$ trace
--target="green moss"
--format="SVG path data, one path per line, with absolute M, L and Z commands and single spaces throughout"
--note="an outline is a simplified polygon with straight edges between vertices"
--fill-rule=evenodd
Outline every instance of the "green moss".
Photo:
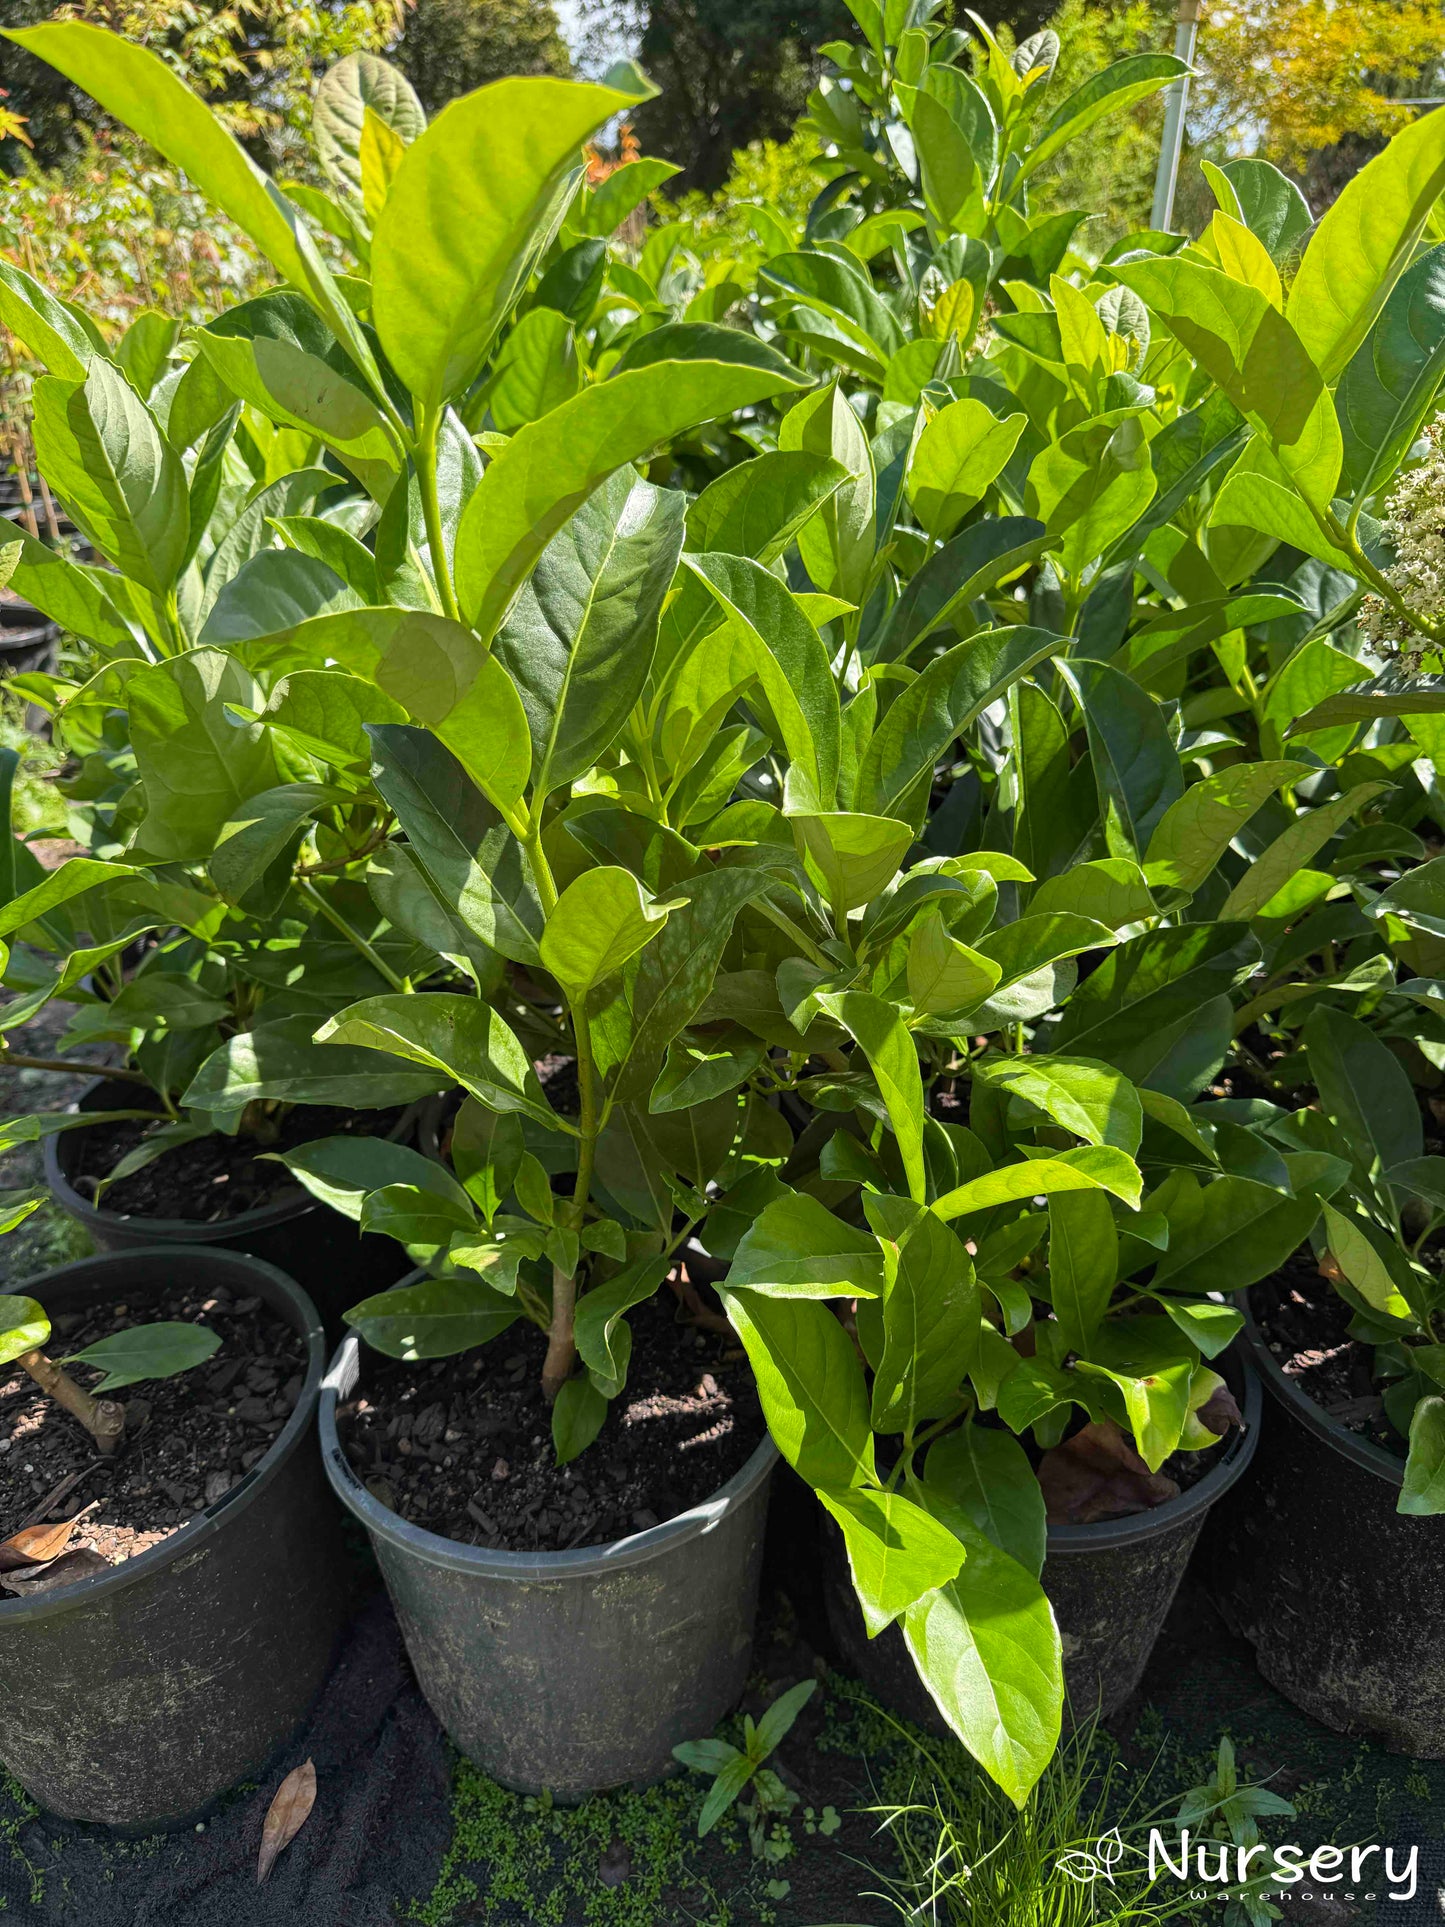
M 43 1902 L 45 1887 L 44 1873 L 25 1853 L 20 1843 L 22 1829 L 38 1816 L 39 1810 L 20 1785 L 0 1770 L 0 1853 L 14 1869 L 20 1870 L 30 1886 L 29 1905 L 37 1908 Z M 0 1894 L 0 1911 L 9 1910 L 4 1896 Z

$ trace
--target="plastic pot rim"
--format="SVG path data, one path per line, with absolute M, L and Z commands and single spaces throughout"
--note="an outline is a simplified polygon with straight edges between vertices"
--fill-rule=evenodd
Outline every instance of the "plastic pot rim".
M 232 1262 L 267 1279 L 277 1296 L 272 1309 L 291 1312 L 293 1328 L 303 1337 L 307 1353 L 305 1378 L 293 1412 L 262 1458 L 229 1491 L 159 1543 L 110 1570 L 33 1598 L 0 1598 L 0 1635 L 7 1620 L 36 1619 L 72 1611 L 191 1555 L 216 1534 L 233 1510 L 253 1504 L 275 1481 L 311 1425 L 311 1408 L 322 1386 L 326 1360 L 324 1330 L 312 1301 L 296 1282 L 274 1265 L 241 1252 L 216 1250 L 201 1244 L 164 1244 L 103 1253 L 59 1267 L 24 1282 L 39 1289 L 138 1261 L 185 1258 Z
M 54 1133 L 45 1138 L 43 1149 L 45 1183 L 67 1214 L 90 1229 L 119 1225 L 153 1234 L 158 1242 L 200 1245 L 222 1244 L 257 1231 L 269 1229 L 314 1210 L 325 1208 L 299 1184 L 271 1203 L 253 1207 L 233 1217 L 210 1224 L 118 1213 L 89 1202 L 71 1184 L 60 1164 L 60 1141 L 64 1133 Z M 113 1081 L 102 1075 L 90 1081 L 75 1102 L 67 1107 L 67 1114 L 79 1114 L 87 1098 Z
M 1243 1430 L 1234 1430 L 1222 1455 L 1203 1477 L 1176 1497 L 1149 1511 L 1116 1519 L 1076 1525 L 1049 1525 L 1046 1538 L 1046 1559 L 1061 1555 L 1084 1554 L 1113 1550 L 1170 1532 L 1211 1508 L 1247 1470 L 1257 1446 L 1263 1407 L 1262 1384 L 1248 1354 L 1231 1349 L 1220 1362 L 1234 1363 L 1243 1385 Z
M 342 1450 L 336 1424 L 336 1405 L 354 1389 L 359 1379 L 361 1340 L 352 1332 L 341 1342 L 321 1383 L 318 1418 L 321 1452 L 328 1479 L 342 1504 L 374 1535 L 421 1562 L 473 1577 L 535 1582 L 598 1578 L 649 1560 L 715 1528 L 770 1475 L 779 1455 L 768 1433 L 741 1468 L 710 1497 L 666 1522 L 606 1544 L 559 1552 L 522 1553 L 467 1545 L 410 1523 L 374 1498 L 359 1480 Z
M 1285 1374 L 1268 1346 L 1251 1310 L 1247 1292 L 1239 1293 L 1236 1301 L 1246 1320 L 1240 1338 L 1246 1344 L 1256 1370 L 1274 1397 L 1311 1433 L 1354 1464 L 1398 1488 L 1403 1484 L 1405 1461 L 1382 1447 L 1353 1433 L 1331 1417 Z

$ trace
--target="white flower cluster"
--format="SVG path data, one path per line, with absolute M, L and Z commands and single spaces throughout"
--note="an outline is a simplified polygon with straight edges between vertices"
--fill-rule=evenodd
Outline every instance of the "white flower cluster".
M 1398 559 L 1384 574 L 1406 607 L 1432 626 L 1445 618 L 1445 414 L 1440 414 L 1423 431 L 1430 450 L 1423 462 L 1400 477 L 1388 505 L 1385 529 Z M 1411 669 L 1418 669 L 1423 651 L 1439 646 L 1399 610 L 1373 593 L 1361 605 L 1360 620 L 1368 640 L 1382 655 L 1401 657 Z

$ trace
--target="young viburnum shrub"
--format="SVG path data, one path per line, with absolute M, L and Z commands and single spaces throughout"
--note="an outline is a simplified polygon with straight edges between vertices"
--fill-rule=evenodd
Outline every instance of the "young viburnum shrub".
M 128 1328 L 61 1360 L 52 1360 L 43 1349 L 53 1335 L 50 1320 L 41 1305 L 27 1295 L 0 1295 L 0 1366 L 17 1363 L 39 1387 L 87 1430 L 99 1454 L 113 1456 L 124 1439 L 125 1408 L 109 1394 L 133 1383 L 175 1376 L 211 1358 L 221 1342 L 218 1333 L 185 1321 L 166 1321 Z M 64 1368 L 78 1364 L 88 1365 L 105 1373 L 93 1394 L 86 1392 Z

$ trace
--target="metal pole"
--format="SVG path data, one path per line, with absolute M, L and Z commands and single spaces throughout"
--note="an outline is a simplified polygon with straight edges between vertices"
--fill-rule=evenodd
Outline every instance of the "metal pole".
M 1151 224 L 1155 231 L 1168 231 L 1171 225 L 1182 146 L 1190 75 L 1184 74 L 1170 84 L 1166 94 L 1165 119 L 1156 179 Z M 1193 62 L 1198 30 L 1200 0 L 1179 0 L 1174 51 L 1177 58 L 1190 66 Z

